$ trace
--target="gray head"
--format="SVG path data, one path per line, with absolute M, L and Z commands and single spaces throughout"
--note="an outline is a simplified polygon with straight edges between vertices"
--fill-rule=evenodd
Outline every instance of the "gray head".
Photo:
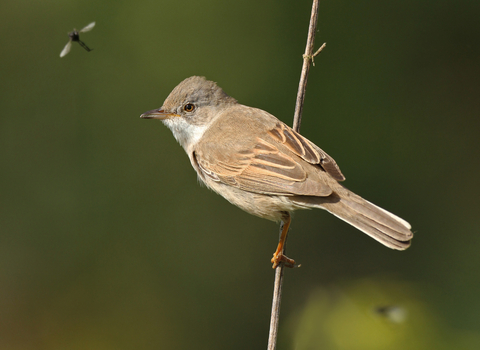
M 176 86 L 166 99 L 162 107 L 163 109 L 180 114 L 186 111 L 185 106 L 187 104 L 193 104 L 195 108 L 200 108 L 206 106 L 212 106 L 219 107 L 237 102 L 236 100 L 225 93 L 215 82 L 207 80 L 205 77 L 193 76 L 186 79 Z M 192 107 L 190 105 L 187 109 Z
M 161 108 L 147 112 L 141 115 L 141 118 L 162 120 L 165 125 L 171 129 L 175 137 L 186 150 L 192 144 L 196 143 L 208 126 L 219 113 L 224 109 L 238 102 L 235 99 L 226 94 L 215 82 L 206 80 L 206 78 L 197 76 L 193 76 L 186 79 L 176 86 L 166 99 Z

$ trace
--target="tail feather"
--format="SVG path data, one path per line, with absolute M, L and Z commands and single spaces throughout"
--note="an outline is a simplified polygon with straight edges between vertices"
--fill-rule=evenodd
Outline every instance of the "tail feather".
M 340 191 L 336 191 L 331 195 L 327 197 L 310 197 L 300 196 L 292 198 L 294 202 L 305 207 L 315 207 L 325 209 L 339 218 L 355 227 L 386 246 L 393 249 L 400 250 L 404 250 L 410 246 L 410 241 L 413 237 L 410 224 L 404 220 L 393 214 L 369 202 L 350 191 L 342 187 Z
M 362 221 L 370 223 L 372 227 L 373 227 L 395 239 L 403 241 L 406 239 L 411 239 L 410 225 L 406 226 L 403 222 L 399 221 L 396 216 L 366 201 L 362 203 L 346 200 L 342 200 L 341 202 L 344 206 L 349 208 L 354 213 L 354 218 L 358 221 Z M 364 218 L 370 220 L 362 220 Z
M 411 231 L 409 235 L 399 233 L 388 226 L 382 225 L 379 221 L 371 219 L 358 213 L 345 215 L 345 211 L 338 212 L 335 210 L 326 209 L 336 216 L 355 227 L 389 248 L 399 250 L 406 250 L 410 245 L 412 236 Z

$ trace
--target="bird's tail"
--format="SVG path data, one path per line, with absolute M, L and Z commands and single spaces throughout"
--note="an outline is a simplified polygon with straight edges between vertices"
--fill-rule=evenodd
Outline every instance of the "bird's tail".
M 293 197 L 293 201 L 305 207 L 315 207 L 324 209 L 360 230 L 381 243 L 390 248 L 398 250 L 404 250 L 410 246 L 410 241 L 413 237 L 410 224 L 397 216 L 371 203 L 350 191 L 342 186 L 339 190 L 326 197 Z

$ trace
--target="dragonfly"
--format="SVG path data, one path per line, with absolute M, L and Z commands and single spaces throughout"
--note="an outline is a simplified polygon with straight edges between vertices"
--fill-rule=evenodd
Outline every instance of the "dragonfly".
M 68 33 L 69 39 L 68 43 L 66 45 L 60 54 L 60 57 L 63 57 L 69 53 L 71 49 L 72 43 L 73 42 L 78 42 L 85 50 L 90 51 L 92 50 L 83 42 L 79 39 L 79 34 L 82 33 L 87 32 L 93 29 L 96 23 L 97 22 L 92 22 L 86 26 L 82 29 L 78 31 L 75 28 L 72 32 Z

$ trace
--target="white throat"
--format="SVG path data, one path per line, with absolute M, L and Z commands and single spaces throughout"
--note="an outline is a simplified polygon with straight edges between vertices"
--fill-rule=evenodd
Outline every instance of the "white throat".
M 190 124 L 184 119 L 180 117 L 173 117 L 175 118 L 167 119 L 163 120 L 163 122 L 172 132 L 175 138 L 185 150 L 188 154 L 188 149 L 195 145 L 200 139 L 203 135 L 209 125 L 194 125 Z

